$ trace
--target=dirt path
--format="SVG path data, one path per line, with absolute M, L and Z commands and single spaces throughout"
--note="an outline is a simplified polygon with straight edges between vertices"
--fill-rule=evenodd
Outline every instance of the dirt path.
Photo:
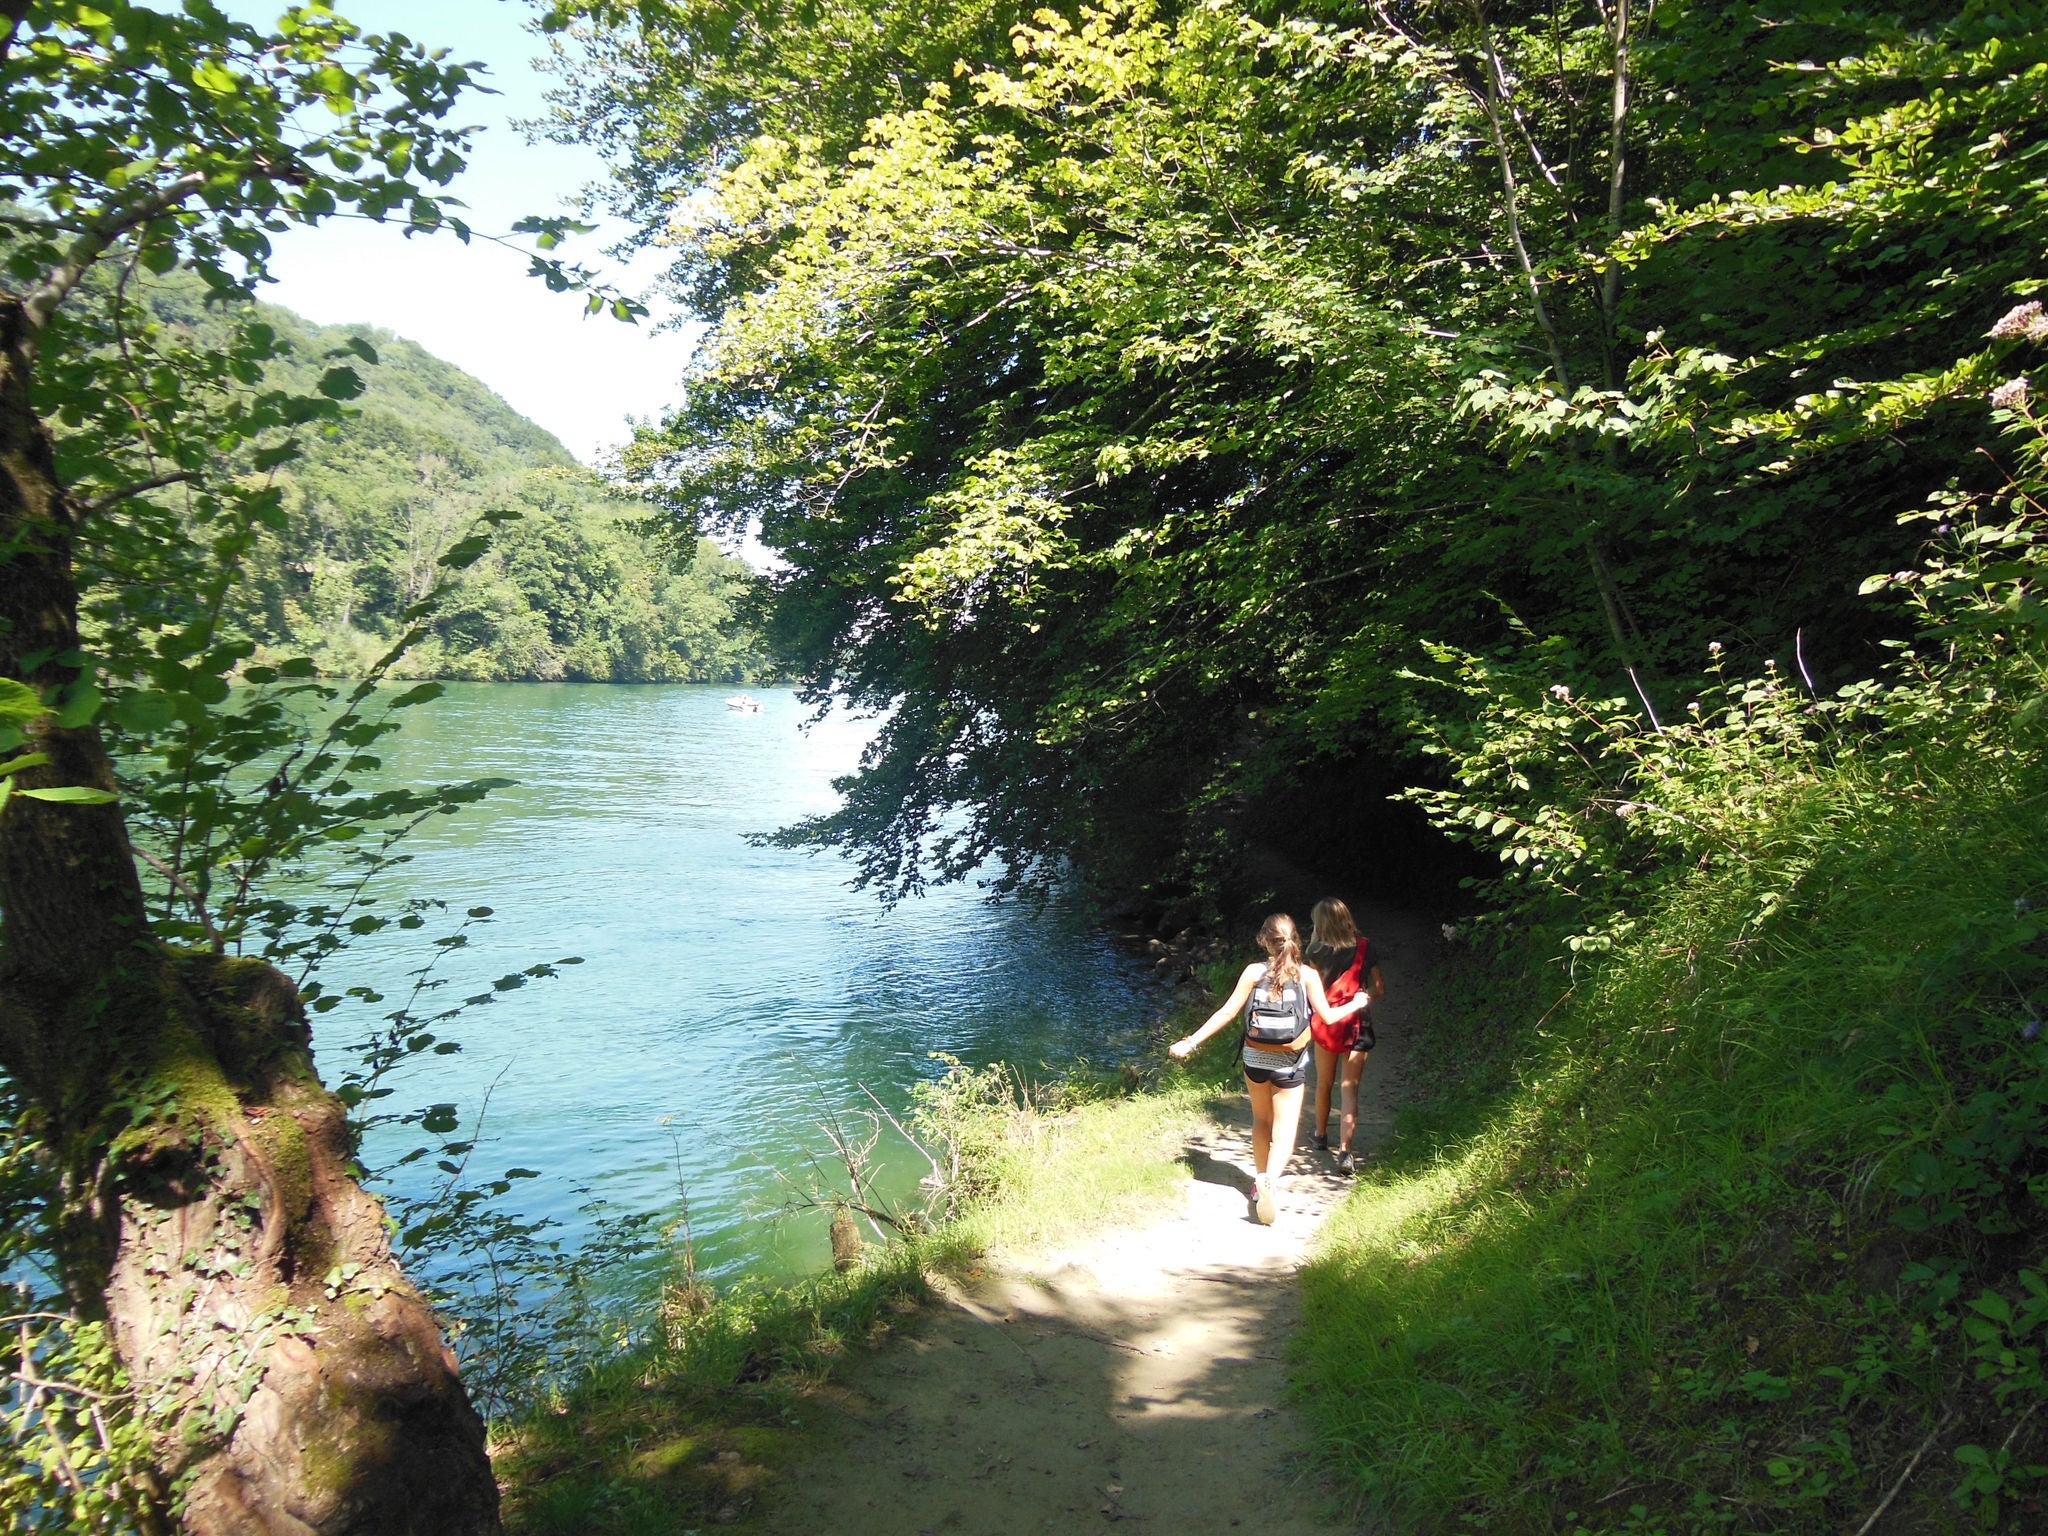
M 1128 1521 L 1180 1536 L 1256 1529 L 1263 1536 L 1330 1532 L 1340 1517 L 1336 1499 L 1306 1467 L 1305 1432 L 1287 1398 L 1285 1352 L 1300 1309 L 1293 1278 L 1318 1227 L 1348 1186 L 1325 1155 L 1308 1150 L 1308 1114 L 1272 1228 L 1250 1219 L 1249 1107 L 1242 1092 L 1217 1101 L 1209 1124 L 1182 1152 L 1191 1177 L 1178 1204 L 1142 1227 L 1103 1231 L 1062 1251 L 995 1255 L 978 1278 L 951 1290 L 897 1342 L 847 1371 L 837 1424 L 822 1426 L 828 1449 L 789 1471 L 784 1493 L 764 1525 L 769 1532 L 863 1536 L 1010 1536 Z M 1433 944 L 1423 931 L 1389 913 L 1365 913 L 1393 990 L 1365 1079 L 1358 1146 L 1369 1150 L 1389 1135 L 1408 1035 L 1403 1026 Z

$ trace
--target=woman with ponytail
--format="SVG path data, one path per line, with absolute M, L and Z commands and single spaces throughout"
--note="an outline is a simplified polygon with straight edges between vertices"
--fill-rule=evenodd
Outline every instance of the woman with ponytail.
M 1242 1019 L 1241 1053 L 1253 1114 L 1253 1145 L 1255 1169 L 1254 1214 L 1259 1222 L 1270 1225 L 1275 1217 L 1279 1181 L 1294 1145 L 1308 1070 L 1311 1019 L 1318 1015 L 1336 1024 L 1349 1019 L 1370 1002 L 1364 994 L 1343 1005 L 1330 1004 L 1316 970 L 1303 967 L 1299 934 L 1289 915 L 1271 914 L 1259 930 L 1258 941 L 1268 959 L 1246 967 L 1229 999 L 1195 1032 L 1174 1042 L 1169 1049 L 1174 1058 L 1184 1060 L 1233 1019 Z

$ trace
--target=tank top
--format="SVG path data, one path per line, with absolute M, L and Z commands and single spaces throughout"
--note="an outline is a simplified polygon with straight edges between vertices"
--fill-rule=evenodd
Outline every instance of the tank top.
M 1353 944 L 1341 948 L 1311 944 L 1305 952 L 1304 959 L 1317 970 L 1329 1002 L 1334 1006 L 1347 1002 L 1363 987 L 1372 963 L 1369 940 L 1361 934 Z M 1345 975 L 1353 970 L 1357 973 L 1347 985 L 1338 985 Z

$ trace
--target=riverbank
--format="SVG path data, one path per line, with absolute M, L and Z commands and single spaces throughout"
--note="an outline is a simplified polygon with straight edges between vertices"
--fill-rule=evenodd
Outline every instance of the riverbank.
M 496 1427 L 493 1446 L 511 1530 L 524 1536 L 603 1532 L 629 1536 L 667 1536 L 711 1524 L 760 1529 L 790 1466 L 831 1449 L 838 1414 L 852 1401 L 840 1383 L 846 1369 L 945 1304 L 944 1297 L 987 1276 L 991 1253 L 1044 1244 L 1106 1222 L 1141 1223 L 1172 1201 L 1190 1177 L 1178 1156 L 1204 1123 L 1219 1088 L 1212 1071 L 1180 1072 L 1140 1086 L 1128 1075 L 1064 1085 L 1065 1100 L 999 1103 L 985 1094 L 953 1124 L 973 1194 L 955 1219 L 902 1241 L 868 1250 L 857 1268 L 776 1286 L 743 1283 L 714 1297 L 673 1283 L 666 1291 L 656 1338 L 620 1352 L 524 1419 Z
M 2048 1385 L 2040 1348 L 2048 1323 L 2048 924 L 2048 841 L 2041 837 L 2048 787 L 2032 740 L 1941 715 L 1864 753 L 1853 740 L 1741 774 L 1710 761 L 1695 787 L 1665 777 L 1666 804 L 1717 829 L 1713 850 L 1634 903 L 1605 946 L 1565 946 L 1565 931 L 1503 927 L 1455 951 L 1416 1063 L 1418 1113 L 1332 1221 L 1305 1278 L 1301 1377 L 1324 1462 L 1388 1529 L 1696 1536 L 1733 1531 L 1868 1536 L 2048 1529 Z
M 1304 1531 L 1346 1495 L 1305 1475 L 1311 1438 L 1287 1394 L 1287 1346 L 1300 1321 L 1295 1273 L 1350 1184 L 1309 1148 L 1306 1116 L 1280 1221 L 1266 1229 L 1249 1219 L 1249 1113 L 1233 1053 L 1218 1042 L 1191 1065 L 1068 1079 L 1027 1094 L 997 1071 L 955 1073 L 956 1092 L 925 1097 L 920 1129 L 928 1143 L 960 1154 L 962 1197 L 951 1219 L 910 1241 L 870 1250 L 859 1268 L 773 1289 L 742 1286 L 713 1300 L 670 1292 L 660 1340 L 622 1354 L 537 1413 L 498 1432 L 496 1453 L 512 1527 L 523 1536 L 576 1532 L 675 1533 L 711 1524 L 766 1531 L 1028 1530 L 1101 1515 L 1174 1521 L 1240 1501 L 1266 1524 L 1262 1485 L 1240 1477 L 1246 1443 L 1293 1481 Z M 1394 984 L 1366 1084 L 1358 1146 L 1379 1149 L 1392 1137 L 1425 976 L 1438 947 L 1427 926 L 1396 912 L 1360 912 Z M 1194 1024 L 1211 1004 L 1191 998 L 1159 1028 L 1160 1043 Z

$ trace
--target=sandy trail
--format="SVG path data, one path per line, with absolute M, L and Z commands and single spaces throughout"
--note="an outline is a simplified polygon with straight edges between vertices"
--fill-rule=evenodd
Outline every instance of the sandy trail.
M 975 1280 L 950 1289 L 895 1342 L 847 1370 L 817 1455 L 792 1468 L 764 1529 L 788 1534 L 1011 1536 L 1129 1521 L 1181 1536 L 1255 1529 L 1265 1536 L 1330 1532 L 1341 1518 L 1337 1497 L 1308 1469 L 1305 1433 L 1286 1394 L 1286 1348 L 1300 1311 L 1294 1277 L 1320 1224 L 1349 1186 L 1327 1155 L 1311 1151 L 1313 1086 L 1275 1225 L 1267 1229 L 1250 1218 L 1250 1110 L 1243 1092 L 1222 1098 L 1181 1156 L 1192 1174 L 1178 1203 L 1141 1226 L 1106 1230 L 1058 1251 L 994 1255 Z M 1362 1090 L 1358 1148 L 1370 1150 L 1388 1137 L 1399 1093 L 1408 1014 L 1433 943 L 1410 919 L 1362 911 L 1391 983 Z

